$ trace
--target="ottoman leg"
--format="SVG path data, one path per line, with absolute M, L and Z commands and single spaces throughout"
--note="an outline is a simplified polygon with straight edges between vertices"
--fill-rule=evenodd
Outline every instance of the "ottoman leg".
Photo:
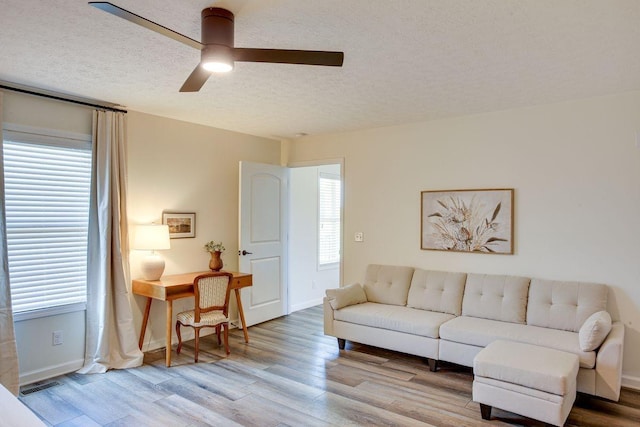
M 491 418 L 491 414 L 492 406 L 480 403 L 481 417 L 483 418 L 481 419 L 488 420 Z
M 438 361 L 437 359 L 427 358 L 423 358 L 424 363 L 428 365 L 431 372 L 436 372 L 438 368 Z

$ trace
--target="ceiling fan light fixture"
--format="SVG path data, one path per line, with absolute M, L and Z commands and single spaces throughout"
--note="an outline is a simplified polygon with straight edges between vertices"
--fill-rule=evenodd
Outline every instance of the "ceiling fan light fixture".
M 232 59 L 232 54 L 231 50 L 228 46 L 216 45 L 208 46 L 202 50 L 201 65 L 207 71 L 219 73 L 230 72 L 234 67 L 234 63 Z
M 230 63 L 226 62 L 212 61 L 202 63 L 202 67 L 206 70 L 211 72 L 220 73 L 230 72 L 234 68 Z

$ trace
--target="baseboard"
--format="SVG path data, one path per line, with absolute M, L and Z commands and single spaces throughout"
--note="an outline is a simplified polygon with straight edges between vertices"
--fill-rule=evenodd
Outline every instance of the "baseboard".
M 312 307 L 319 305 L 320 305 L 324 302 L 323 301 L 321 297 L 320 299 L 307 301 L 303 303 L 296 304 L 291 306 L 290 309 L 289 313 L 293 313 L 294 312 Z
M 155 350 L 166 347 L 166 340 L 163 335 L 163 338 L 155 339 L 143 344 L 142 352 L 146 352 Z M 195 338 L 195 334 L 193 328 L 184 327 L 181 330 L 182 341 L 187 341 L 191 340 Z M 213 328 L 206 328 L 201 330 L 200 336 L 204 337 L 211 334 L 216 332 Z M 238 328 L 240 324 L 239 320 L 231 320 L 230 330 Z M 178 343 L 177 336 L 174 329 L 172 335 L 172 344 L 174 345 Z
M 77 371 L 84 365 L 84 358 L 56 365 L 20 374 L 19 381 L 21 386 L 49 379 L 61 375 Z
M 622 387 L 638 390 L 640 390 L 640 377 L 628 375 L 622 375 Z

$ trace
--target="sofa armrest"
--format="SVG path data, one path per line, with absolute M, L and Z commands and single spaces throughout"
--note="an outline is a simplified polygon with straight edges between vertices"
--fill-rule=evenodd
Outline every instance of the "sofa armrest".
M 333 328 L 334 315 L 334 311 L 329 302 L 329 298 L 325 297 L 323 299 L 324 325 L 324 335 L 335 336 Z
M 2 408 L 2 420 L 0 424 L 7 426 L 11 425 L 29 427 L 45 427 L 45 425 L 32 411 L 0 383 L 0 408 Z
M 621 322 L 614 322 L 611 330 L 607 337 L 597 352 L 596 363 L 596 384 L 595 395 L 615 401 L 619 400 L 621 385 L 624 339 L 624 335 L 625 331 L 624 326 Z

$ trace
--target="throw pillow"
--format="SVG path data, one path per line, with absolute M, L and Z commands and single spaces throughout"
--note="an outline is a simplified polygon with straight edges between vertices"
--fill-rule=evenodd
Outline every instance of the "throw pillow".
M 605 311 L 600 311 L 591 315 L 583 324 L 579 331 L 579 344 L 582 351 L 594 351 L 600 346 L 611 330 L 612 326 L 612 320 L 610 314 Z
M 326 294 L 329 299 L 330 306 L 335 310 L 351 305 L 367 302 L 367 300 L 365 292 L 361 285 L 356 283 L 354 284 L 339 288 L 326 290 Z

